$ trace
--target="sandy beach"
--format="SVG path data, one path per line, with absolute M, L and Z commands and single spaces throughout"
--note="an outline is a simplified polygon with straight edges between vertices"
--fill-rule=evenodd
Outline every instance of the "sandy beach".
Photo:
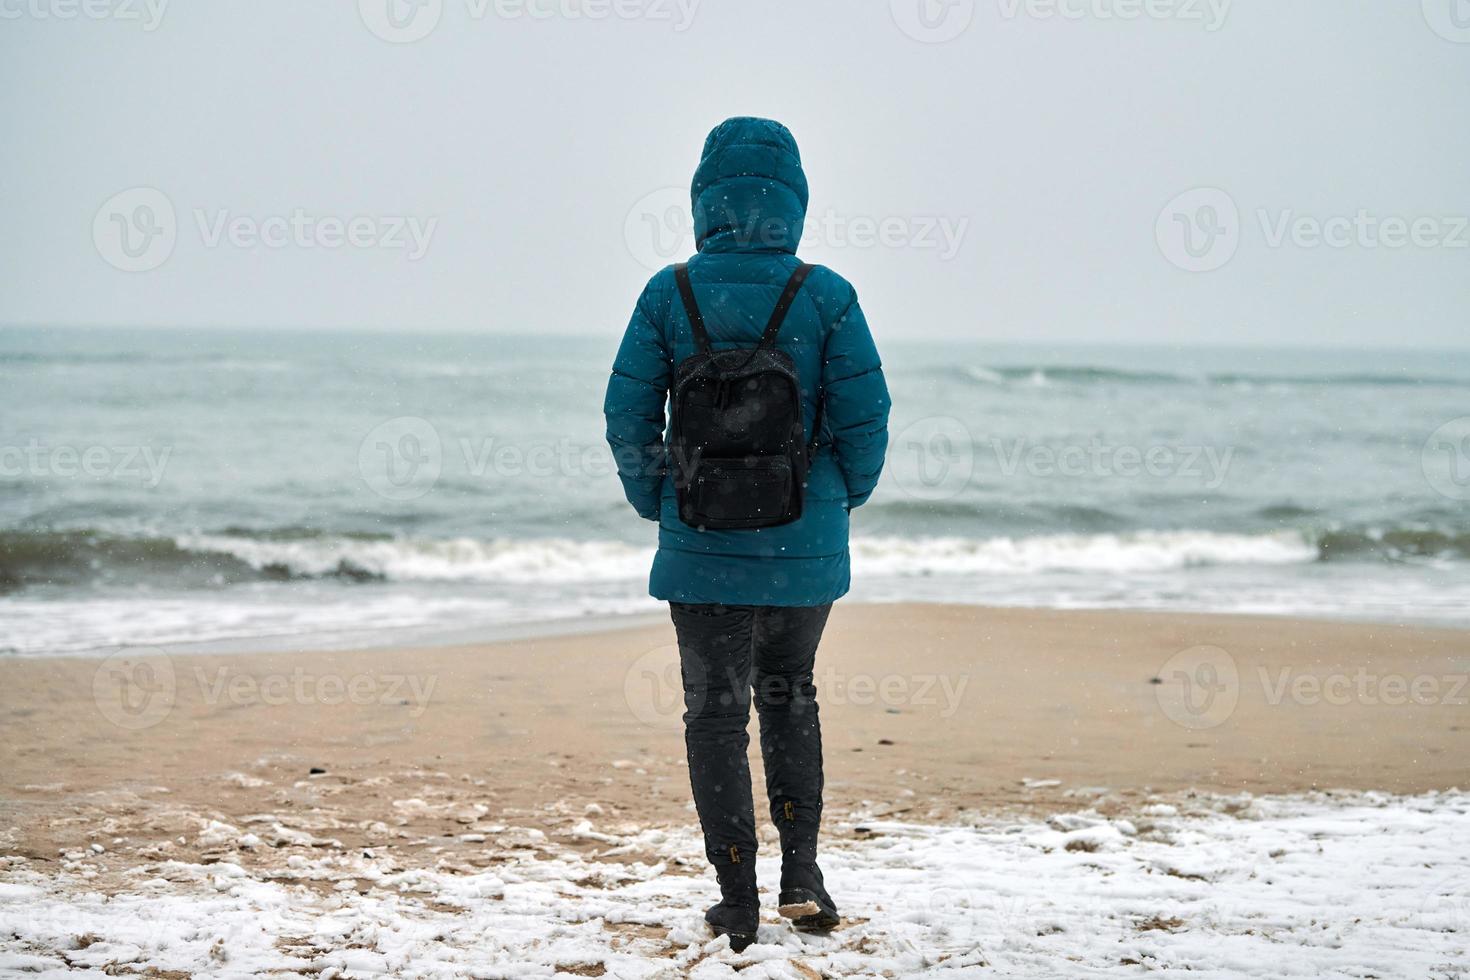
M 713 896 L 684 772 L 672 629 L 664 624 L 455 647 L 204 655 L 137 649 L 105 659 L 13 658 L 0 662 L 0 972 L 39 975 L 362 977 L 393 976 L 732 978 L 1058 976 L 1128 975 L 1143 963 L 1163 976 L 1463 976 L 1470 912 L 1466 782 L 1468 634 L 1444 629 L 1241 617 L 844 604 L 835 611 L 818 660 L 828 778 L 823 865 L 846 918 L 830 936 L 797 934 L 768 908 L 757 944 L 739 955 L 709 936 L 700 915 Z M 772 831 L 762 827 L 761 885 L 769 891 L 778 872 Z
M 375 821 L 397 828 L 404 841 L 459 832 L 489 820 L 558 833 L 590 808 L 646 825 L 693 825 L 684 770 L 672 629 L 662 624 L 592 634 L 442 648 L 185 656 L 146 649 L 110 659 L 11 659 L 0 663 L 4 700 L 0 763 L 4 851 L 44 861 L 107 836 L 124 840 L 108 854 L 117 865 L 200 851 L 191 835 L 200 819 L 237 823 L 251 814 L 276 813 L 285 828 L 362 844 Z M 1470 634 L 1443 629 L 1237 617 L 849 604 L 836 609 L 821 652 L 818 677 L 827 757 L 829 815 L 857 813 L 942 822 L 963 811 L 1048 810 L 1075 805 L 1077 792 L 1102 792 L 1114 807 L 1153 795 L 1188 792 L 1284 794 L 1325 788 L 1411 794 L 1466 785 L 1470 738 L 1464 678 L 1470 667 Z

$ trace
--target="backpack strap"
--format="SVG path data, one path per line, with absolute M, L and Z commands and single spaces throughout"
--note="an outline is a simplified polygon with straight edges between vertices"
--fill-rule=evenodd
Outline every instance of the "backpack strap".
M 691 328 L 697 351 L 701 353 L 710 353 L 710 343 L 703 318 L 694 295 L 686 263 L 678 263 L 675 267 L 675 276 L 678 288 Z
M 804 262 L 794 270 L 774 308 L 757 349 L 765 348 L 774 344 L 789 309 L 813 266 Z M 702 353 L 710 352 L 710 343 L 703 318 L 694 295 L 686 263 L 677 263 L 675 267 L 675 278 L 697 348 Z M 825 421 L 824 416 L 825 398 L 819 390 L 814 416 L 812 436 L 807 448 L 809 460 L 815 457 Z
M 758 348 L 766 348 L 773 345 L 791 305 L 813 267 L 811 264 L 802 263 L 793 271 L 772 313 Z M 825 420 L 824 415 L 825 401 L 824 394 L 819 387 L 816 400 L 816 406 L 813 418 L 812 436 L 807 446 L 807 457 L 809 461 L 815 457 L 820 441 Z
M 819 445 L 825 420 L 824 415 L 825 401 L 824 394 L 819 387 L 813 419 L 812 435 L 807 447 L 807 453 L 808 465 L 815 458 Z
M 757 349 L 765 349 L 774 345 L 783 322 L 791 305 L 805 280 L 813 268 L 811 264 L 801 263 L 792 273 L 771 315 Z

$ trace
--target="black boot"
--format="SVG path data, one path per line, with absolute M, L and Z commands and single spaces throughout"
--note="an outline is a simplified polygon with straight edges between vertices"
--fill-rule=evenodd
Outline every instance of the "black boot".
M 759 903 L 754 854 L 742 856 L 732 849 L 732 857 L 740 859 L 733 863 L 718 863 L 714 865 L 722 896 L 721 900 L 706 912 L 705 919 L 716 936 L 728 936 L 732 950 L 740 953 L 755 940 L 759 921 Z
M 811 932 L 825 932 L 839 925 L 840 919 L 835 904 L 824 887 L 823 876 L 816 862 L 817 822 L 796 814 L 792 808 L 783 806 L 776 822 L 782 845 L 782 868 L 779 897 L 779 913 L 791 921 L 797 930 Z

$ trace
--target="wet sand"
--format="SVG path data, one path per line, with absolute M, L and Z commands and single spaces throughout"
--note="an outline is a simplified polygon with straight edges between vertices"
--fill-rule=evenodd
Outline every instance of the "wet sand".
M 498 833 L 582 838 L 577 825 L 591 814 L 600 825 L 693 824 L 684 765 L 672 628 L 664 623 L 598 633 L 437 648 L 207 655 L 144 650 L 113 658 L 0 660 L 0 852 L 42 862 L 98 844 L 115 870 L 168 858 L 209 861 L 215 822 L 261 838 L 260 851 L 296 846 L 401 848 L 406 862 L 445 860 L 444 842 Z M 829 825 L 883 815 L 918 821 L 962 819 L 1019 809 L 1127 808 L 1148 798 L 1191 793 L 1284 793 L 1336 789 L 1414 793 L 1470 785 L 1470 633 L 1458 630 L 1228 616 L 995 609 L 961 606 L 838 604 L 819 655 L 818 683 L 826 751 Z

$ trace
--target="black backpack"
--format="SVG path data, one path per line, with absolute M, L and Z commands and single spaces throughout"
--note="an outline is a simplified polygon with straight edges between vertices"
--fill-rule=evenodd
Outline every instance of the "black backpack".
M 779 526 L 801 517 L 809 461 L 815 452 L 822 421 L 820 395 L 810 445 L 804 438 L 801 386 L 791 357 L 774 346 L 784 318 L 812 267 L 803 263 L 792 273 L 756 348 L 713 351 L 684 263 L 675 266 L 676 281 L 692 330 L 697 352 L 678 364 L 672 390 L 672 422 L 669 448 L 680 520 L 699 529 L 743 529 Z

